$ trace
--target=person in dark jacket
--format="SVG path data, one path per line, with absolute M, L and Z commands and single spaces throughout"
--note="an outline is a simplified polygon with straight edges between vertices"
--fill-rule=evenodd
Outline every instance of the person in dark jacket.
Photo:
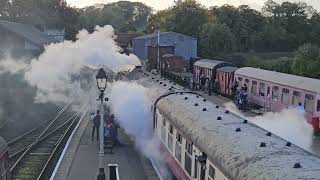
M 100 120 L 100 112 L 101 111 L 97 110 L 97 114 L 95 116 L 93 120 L 93 124 L 92 137 L 92 142 L 94 138 L 94 134 L 96 131 L 96 136 L 97 136 L 96 138 L 98 142 L 99 138 L 99 134 Z

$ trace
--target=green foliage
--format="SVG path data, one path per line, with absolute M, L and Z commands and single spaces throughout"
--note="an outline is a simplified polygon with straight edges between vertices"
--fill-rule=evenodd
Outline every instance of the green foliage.
M 216 24 L 210 23 L 206 23 L 208 24 L 204 24 L 200 33 L 200 53 L 204 56 L 208 57 L 212 57 L 232 52 L 235 50 L 236 44 L 234 35 L 231 32 L 230 28 L 228 28 L 225 24 L 215 23 Z
M 115 29 L 115 30 L 119 32 L 142 31 L 145 29 L 147 21 L 153 9 L 140 2 L 119 1 L 117 2 L 104 5 L 100 5 L 92 6 L 81 9 L 80 14 L 81 12 L 80 18 L 79 16 L 80 22 L 80 26 L 85 28 L 90 31 L 92 31 L 96 25 L 104 26 L 105 25 L 112 25 Z
M 179 0 L 175 2 L 175 5 L 166 10 L 160 11 L 151 17 L 148 23 L 148 31 L 153 33 L 160 24 L 161 30 L 166 31 L 172 31 L 191 36 L 197 37 L 199 36 L 200 28 L 203 24 L 207 23 L 209 19 L 209 15 L 206 9 L 200 4 L 195 0 Z
M 312 77 L 316 78 L 320 78 L 320 50 L 319 46 L 310 44 L 305 44 L 300 47 L 299 48 L 295 53 L 294 61 L 292 65 L 292 69 L 294 73 L 299 75 Z

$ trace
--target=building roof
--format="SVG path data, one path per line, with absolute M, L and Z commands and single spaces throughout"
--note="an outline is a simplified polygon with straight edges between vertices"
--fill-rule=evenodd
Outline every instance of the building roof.
M 216 66 L 223 63 L 227 63 L 231 65 L 233 64 L 227 62 L 214 60 L 208 59 L 201 59 L 197 61 L 193 64 L 196 66 L 207 68 L 212 69 L 216 68 L 214 67 Z
M 0 27 L 4 28 L 9 31 L 14 33 L 24 39 L 40 47 L 43 47 L 44 45 L 52 43 L 58 41 L 53 38 L 40 31 L 33 26 L 31 25 L 18 23 L 0 20 Z
M 116 34 L 117 36 L 115 40 L 119 45 L 126 45 L 130 43 L 131 43 L 132 39 L 133 39 L 138 36 L 138 33 L 118 33 Z
M 141 36 L 134 38 L 135 39 L 147 39 L 154 38 L 158 36 L 158 34 L 159 33 L 155 32 L 154 33 Z M 168 32 L 160 32 L 160 36 L 166 35 L 169 34 L 173 34 L 182 36 L 193 39 L 197 40 L 198 39 L 190 36 L 189 36 L 174 32 L 170 31 Z
M 209 101 L 204 102 L 202 98 L 190 93 L 175 94 L 164 97 L 159 100 L 157 107 L 163 115 L 172 122 L 187 139 L 193 142 L 196 147 L 207 154 L 210 161 L 230 180 L 242 180 L 261 179 L 270 180 L 277 179 L 286 180 L 309 179 L 319 179 L 320 175 L 320 158 L 294 145 L 290 147 L 286 146 L 287 141 L 275 135 L 267 136 L 267 131 L 249 122 L 243 124 L 244 119 L 232 113 L 226 114 L 223 108 L 216 108 L 215 104 Z M 149 73 L 149 76 L 139 79 L 138 82 L 149 89 L 147 93 L 153 101 L 168 91 L 171 84 L 168 80 L 159 79 L 160 77 Z M 300 163 L 302 168 L 293 168 L 295 163 Z M 174 87 L 175 91 L 183 90 L 176 85 Z M 261 142 L 266 143 L 266 147 L 260 147 Z M 157 79 L 162 80 L 162 85 L 155 81 Z M 240 128 L 241 132 L 235 132 L 236 128 Z M 216 120 L 219 115 L 223 120 Z M 202 111 L 202 108 L 207 108 L 207 111 Z M 164 88 L 163 84 L 168 84 Z M 193 106 L 198 103 L 198 107 Z M 184 97 L 188 97 L 187 101 Z
M 320 93 L 320 80 L 306 77 L 289 74 L 282 73 L 274 71 L 265 70 L 257 68 L 247 67 L 243 67 L 245 68 L 239 68 L 235 73 L 236 75 L 240 75 L 257 79 L 274 83 L 281 85 L 288 86 L 294 88 L 296 88 L 309 91 L 311 92 Z
M 228 73 L 233 72 L 234 72 L 239 68 L 235 67 L 230 67 L 226 66 L 228 67 L 222 67 L 217 69 L 217 71 L 228 72 Z
M 0 139 L 0 159 L 3 154 L 7 149 L 7 144 L 3 138 L 1 136 Z

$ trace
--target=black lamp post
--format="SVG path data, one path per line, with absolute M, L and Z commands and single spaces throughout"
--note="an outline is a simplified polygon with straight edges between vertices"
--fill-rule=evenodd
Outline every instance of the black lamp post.
M 99 172 L 97 178 L 97 180 L 105 180 L 105 174 L 103 165 L 104 153 L 104 142 L 103 127 L 104 120 L 103 122 L 104 116 L 104 108 L 103 104 L 104 96 L 104 91 L 106 90 L 107 84 L 107 75 L 103 68 L 101 68 L 96 76 L 96 78 L 97 86 L 100 92 L 99 99 L 101 103 L 100 106 L 100 120 L 99 135 L 100 139 L 99 158 Z

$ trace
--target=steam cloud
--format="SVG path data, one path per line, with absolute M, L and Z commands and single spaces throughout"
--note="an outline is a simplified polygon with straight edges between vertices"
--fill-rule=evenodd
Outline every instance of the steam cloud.
M 159 148 L 159 143 L 156 138 L 154 138 L 152 130 L 152 115 L 153 117 L 151 106 L 152 102 L 148 99 L 147 95 L 146 88 L 134 82 L 117 82 L 111 85 L 110 92 L 110 96 L 111 110 L 115 115 L 120 124 L 125 130 L 128 134 L 134 137 L 135 139 L 136 148 L 141 152 L 148 158 L 156 162 L 162 177 L 165 179 L 171 179 L 163 161 L 164 157 L 162 157 Z
M 302 148 L 312 152 L 312 148 L 311 148 L 313 137 L 312 139 L 313 133 L 313 128 L 301 114 L 296 110 L 292 108 L 288 109 L 284 109 L 283 111 L 279 112 L 268 112 L 263 115 L 264 116 L 247 117 L 240 111 L 238 109 L 233 103 L 225 103 L 224 105 L 227 109 L 240 116 L 247 119 L 253 123 L 293 143 L 301 147 Z
M 37 87 L 37 92 L 35 102 L 62 102 L 66 103 L 73 99 L 80 99 L 85 93 L 79 89 L 79 82 L 75 80 L 80 76 L 81 70 L 86 67 L 96 68 L 103 67 L 110 69 L 115 72 L 126 70 L 133 65 L 139 65 L 140 63 L 139 59 L 133 55 L 128 56 L 120 53 L 121 50 L 114 41 L 114 30 L 111 26 L 107 25 L 103 27 L 96 26 L 95 31 L 91 34 L 84 30 L 79 31 L 76 37 L 77 39 L 75 42 L 71 41 L 65 41 L 61 43 L 51 44 L 46 47 L 44 53 L 40 55 L 37 59 L 33 59 L 30 64 L 25 64 L 12 59 L 9 59 L 1 62 L 0 69 L 14 73 L 24 71 L 24 77 L 30 85 Z

